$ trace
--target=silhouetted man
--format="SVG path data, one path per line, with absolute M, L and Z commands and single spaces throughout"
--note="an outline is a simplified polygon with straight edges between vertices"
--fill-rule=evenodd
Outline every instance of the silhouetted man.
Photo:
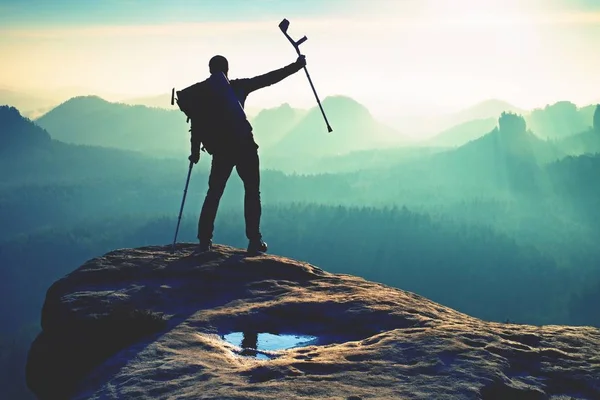
M 200 215 L 198 226 L 198 237 L 201 251 L 207 251 L 211 249 L 214 226 L 218 206 L 228 180 L 234 167 L 243 182 L 245 191 L 244 208 L 246 235 L 249 241 L 247 250 L 251 253 L 267 252 L 267 245 L 262 239 L 260 228 L 261 209 L 260 194 L 260 182 L 258 146 L 255 141 L 250 127 L 248 135 L 239 135 L 214 151 L 209 179 L 209 186 Z M 274 84 L 295 73 L 304 67 L 306 63 L 304 56 L 299 56 L 295 62 L 287 66 L 253 78 L 231 80 L 230 85 L 243 108 L 247 95 L 254 91 Z M 203 127 L 195 125 L 192 118 L 191 134 L 192 132 L 190 161 L 197 163 L 200 157 L 201 136 Z M 211 74 L 223 72 L 227 77 L 228 71 L 228 61 L 224 56 L 216 55 L 209 62 L 209 69 Z

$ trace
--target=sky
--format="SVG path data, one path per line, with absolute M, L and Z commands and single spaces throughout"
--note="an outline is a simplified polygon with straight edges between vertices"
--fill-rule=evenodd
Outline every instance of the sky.
M 208 60 L 215 54 L 225 55 L 230 61 L 230 78 L 250 77 L 287 65 L 296 59 L 295 51 L 279 30 L 278 24 L 284 17 L 290 21 L 289 34 L 296 39 L 306 35 L 308 40 L 300 46 L 320 99 L 333 95 L 348 95 L 366 106 L 376 115 L 408 115 L 460 109 L 490 98 L 497 98 L 528 109 L 563 100 L 585 105 L 600 100 L 600 0 L 186 0 L 112 0 L 94 1 L 0 0 L 0 88 L 30 93 L 95 93 L 112 100 L 169 93 L 172 87 L 182 88 L 208 77 Z M 276 85 L 251 94 L 246 107 L 260 108 L 276 106 L 285 102 L 297 107 L 313 107 L 315 100 L 305 75 L 301 72 Z

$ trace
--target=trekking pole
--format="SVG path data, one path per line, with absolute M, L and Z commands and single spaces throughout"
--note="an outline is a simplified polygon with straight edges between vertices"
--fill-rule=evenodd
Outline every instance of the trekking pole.
M 193 161 L 190 161 L 184 192 L 182 201 L 178 218 L 177 226 L 176 228 L 175 235 L 172 247 L 172 253 L 174 253 L 179 228 L 183 210 L 186 197 L 189 183 L 193 165 Z
M 301 53 L 299 49 L 300 44 L 301 44 L 307 40 L 307 36 L 304 36 L 297 41 L 295 41 L 291 38 L 287 32 L 290 22 L 286 19 L 284 19 L 280 22 L 279 27 L 286 37 L 291 43 L 299 56 L 301 56 Z M 313 84 L 310 76 L 305 65 L 303 68 L 305 72 L 314 94 L 321 112 L 326 123 L 327 127 L 329 133 L 333 131 L 328 121 L 320 101 Z

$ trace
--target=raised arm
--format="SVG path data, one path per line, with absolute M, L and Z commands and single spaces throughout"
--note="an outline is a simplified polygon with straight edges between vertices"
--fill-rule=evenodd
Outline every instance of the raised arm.
M 305 66 L 306 62 L 304 56 L 299 56 L 296 61 L 282 68 L 252 78 L 240 79 L 237 80 L 237 84 L 241 86 L 247 94 L 259 89 L 272 85 L 297 72 Z

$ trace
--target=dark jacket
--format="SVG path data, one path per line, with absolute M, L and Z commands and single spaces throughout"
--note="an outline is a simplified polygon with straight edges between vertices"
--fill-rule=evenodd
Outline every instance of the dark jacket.
M 229 82 L 242 107 L 244 107 L 247 96 L 254 91 L 274 84 L 279 82 L 285 78 L 298 71 L 303 67 L 295 62 L 281 68 L 252 78 L 234 79 Z M 191 146 L 192 154 L 196 154 L 200 151 L 200 147 L 203 141 L 202 135 L 206 129 L 213 129 L 218 130 L 218 127 L 207 128 L 206 126 L 194 128 L 194 120 L 192 117 L 191 124 Z M 214 150 L 219 151 L 225 150 L 235 143 L 224 143 L 223 145 Z M 252 133 L 250 131 L 249 141 L 258 147 L 254 141 Z M 213 132 L 214 135 L 224 134 L 224 132 Z M 215 114 L 219 110 L 210 110 Z

